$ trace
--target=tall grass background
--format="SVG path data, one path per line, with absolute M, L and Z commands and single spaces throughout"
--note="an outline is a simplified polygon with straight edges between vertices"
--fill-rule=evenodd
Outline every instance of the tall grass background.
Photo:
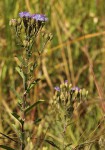
M 44 134 L 48 138 L 52 139 L 58 145 L 63 141 L 59 138 L 62 131 L 60 125 L 54 121 L 54 116 L 48 117 L 50 113 L 49 102 L 52 97 L 54 93 L 54 87 L 65 81 L 63 80 L 68 80 L 73 86 L 84 87 L 89 91 L 88 101 L 84 102 L 79 109 L 74 112 L 74 116 L 71 124 L 67 130 L 66 142 L 72 143 L 72 144 L 75 149 L 79 146 L 83 144 L 83 149 L 90 149 L 95 150 L 102 149 L 98 143 L 105 137 L 105 125 L 104 120 L 105 106 L 104 102 L 105 82 L 105 7 L 104 0 L 94 0 L 90 1 L 74 0 L 30 0 L 4 0 L 0 2 L 0 62 L 0 132 L 4 133 L 10 136 L 15 139 L 17 138 L 14 129 L 11 124 L 11 121 L 16 123 L 16 119 L 11 116 L 11 112 L 14 110 L 18 112 L 16 97 L 14 93 L 11 89 L 14 87 L 19 92 L 21 92 L 22 83 L 18 75 L 15 70 L 16 65 L 19 63 L 16 58 L 15 55 L 21 52 L 20 48 L 16 46 L 15 41 L 15 36 L 11 29 L 9 25 L 9 20 L 13 18 L 17 18 L 19 12 L 26 11 L 33 13 L 37 13 L 46 14 L 49 20 L 46 26 L 46 29 L 53 34 L 53 40 L 47 46 L 45 50 L 43 55 L 39 61 L 39 65 L 37 69 L 34 73 L 35 77 L 41 77 L 41 81 L 33 90 L 30 95 L 30 99 L 34 102 L 38 99 L 42 99 L 46 100 L 45 104 L 39 107 L 31 112 L 31 117 L 26 121 L 30 123 L 26 128 L 32 129 L 34 136 L 33 143 L 37 144 L 40 143 L 39 137 L 44 137 Z M 39 149 L 45 149 L 51 150 L 56 149 L 47 143 L 41 142 Z M 41 122 L 36 126 L 32 126 L 30 122 L 31 119 L 35 119 L 38 117 L 43 118 Z M 0 144 L 6 143 L 12 145 L 10 146 L 16 147 L 16 145 L 2 136 L 0 136 Z M 40 40 L 37 45 L 40 46 Z

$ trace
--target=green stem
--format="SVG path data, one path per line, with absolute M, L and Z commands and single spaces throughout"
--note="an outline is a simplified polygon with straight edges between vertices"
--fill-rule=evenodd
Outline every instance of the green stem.
M 23 109 L 22 114 L 22 118 L 23 122 L 21 128 L 22 141 L 21 144 L 21 150 L 24 150 L 25 148 L 25 131 L 24 127 L 25 121 L 25 113 L 26 105 L 27 93 L 26 93 L 28 85 L 27 86 L 28 82 L 27 84 L 28 80 L 28 76 L 27 78 L 28 74 L 27 75 L 28 71 L 28 63 L 29 59 L 27 59 L 27 63 L 25 73 L 24 72 L 25 78 L 23 82 L 24 90 L 23 99 L 23 103 L 22 107 Z M 26 55 L 27 55 L 27 54 L 26 53 Z
M 66 114 L 65 116 L 64 114 L 64 121 L 63 134 L 63 150 L 65 150 L 65 135 L 67 124 Z
M 25 146 L 25 132 L 24 128 L 25 118 L 25 110 L 26 96 L 27 96 L 26 93 L 26 91 L 23 96 L 23 107 L 22 105 L 23 109 L 22 118 L 23 122 L 21 128 L 21 133 L 22 139 L 21 146 L 21 150 L 24 150 Z

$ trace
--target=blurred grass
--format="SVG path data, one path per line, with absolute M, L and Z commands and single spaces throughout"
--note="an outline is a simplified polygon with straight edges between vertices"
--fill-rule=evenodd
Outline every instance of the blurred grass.
M 75 146 L 87 140 L 87 136 L 89 140 L 93 140 L 98 137 L 99 139 L 105 131 L 103 117 L 105 110 L 104 104 L 100 99 L 104 99 L 105 85 L 105 46 L 105 9 L 104 0 L 94 0 L 90 1 L 74 0 L 64 1 L 66 0 L 30 0 L 32 1 L 26 0 L 5 0 L 0 2 L 0 18 L 0 61 L 0 123 L 0 131 L 6 134 L 10 134 L 14 130 L 11 126 L 11 120 L 16 121 L 11 116 L 7 114 L 14 110 L 18 111 L 17 106 L 16 98 L 14 93 L 10 91 L 10 87 L 14 86 L 19 93 L 21 90 L 22 84 L 15 71 L 16 61 L 14 55 L 20 53 L 21 49 L 15 45 L 15 38 L 9 26 L 9 19 L 17 17 L 19 12 L 24 11 L 29 11 L 32 13 L 43 13 L 47 15 L 49 19 L 49 21 L 45 28 L 54 35 L 53 39 L 46 48 L 41 60 L 40 59 L 39 68 L 35 72 L 35 77 L 41 76 L 42 80 L 38 86 L 32 91 L 31 95 L 31 99 L 34 101 L 40 98 L 47 100 L 46 105 L 41 107 L 38 111 L 38 115 L 42 116 L 47 113 L 47 109 L 45 109 L 54 92 L 54 86 L 58 85 L 67 79 L 70 82 L 75 86 L 84 87 L 89 90 L 89 97 L 88 104 L 81 109 L 84 113 L 79 116 L 78 110 L 76 113 L 76 117 L 73 118 L 74 122 L 69 128 L 67 132 L 68 137 L 66 141 L 70 141 Z M 47 134 L 53 138 L 57 142 L 59 141 L 58 138 L 62 132 L 59 124 L 55 126 L 55 130 L 50 129 Z M 93 150 L 97 148 L 98 142 L 91 147 Z M 42 125 L 48 126 L 47 122 L 42 121 Z M 52 118 L 48 118 L 48 122 L 53 121 L 53 116 Z M 32 116 L 35 118 L 37 113 L 33 112 Z M 0 139 L 0 145 L 3 141 L 8 142 L 8 141 Z M 35 130 L 33 126 L 33 131 L 35 134 Z M 49 145 L 48 149 L 52 149 Z M 41 130 L 39 125 L 38 129 Z M 92 64 L 93 68 L 90 68 Z M 41 110 L 43 113 L 42 115 Z

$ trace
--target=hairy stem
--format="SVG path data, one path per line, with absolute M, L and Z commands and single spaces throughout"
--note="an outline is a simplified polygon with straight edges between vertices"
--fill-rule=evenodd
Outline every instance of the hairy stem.
M 21 144 L 21 150 L 24 150 L 25 146 L 25 131 L 24 127 L 25 121 L 25 113 L 26 105 L 27 95 L 26 90 L 27 92 L 28 82 L 28 65 L 29 59 L 27 59 L 26 62 L 26 69 L 24 74 L 25 78 L 23 82 L 24 90 L 23 98 L 23 102 L 22 109 L 23 109 L 22 114 L 22 118 L 23 122 L 21 128 L 22 141 Z M 27 54 L 26 52 L 26 56 L 27 58 Z
M 26 98 L 26 95 L 27 97 L 26 92 L 24 92 L 23 97 L 23 104 L 22 108 L 23 106 L 22 118 L 23 122 L 21 128 L 21 133 L 22 139 L 21 146 L 21 150 L 24 150 L 25 146 L 25 132 L 24 128 L 25 118 L 25 110 L 24 112 L 25 108 Z

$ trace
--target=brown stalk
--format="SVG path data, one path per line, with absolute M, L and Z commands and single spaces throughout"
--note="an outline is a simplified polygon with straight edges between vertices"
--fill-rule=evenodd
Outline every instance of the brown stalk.
M 103 112 L 105 112 L 105 102 L 103 98 L 104 94 L 103 96 L 103 91 L 98 82 L 95 75 L 93 67 L 93 63 L 90 56 L 86 47 L 84 48 L 82 48 L 82 50 L 84 53 L 88 60 L 90 70 L 93 77 L 94 82 L 99 96 L 100 102 L 100 104 L 102 108 Z

